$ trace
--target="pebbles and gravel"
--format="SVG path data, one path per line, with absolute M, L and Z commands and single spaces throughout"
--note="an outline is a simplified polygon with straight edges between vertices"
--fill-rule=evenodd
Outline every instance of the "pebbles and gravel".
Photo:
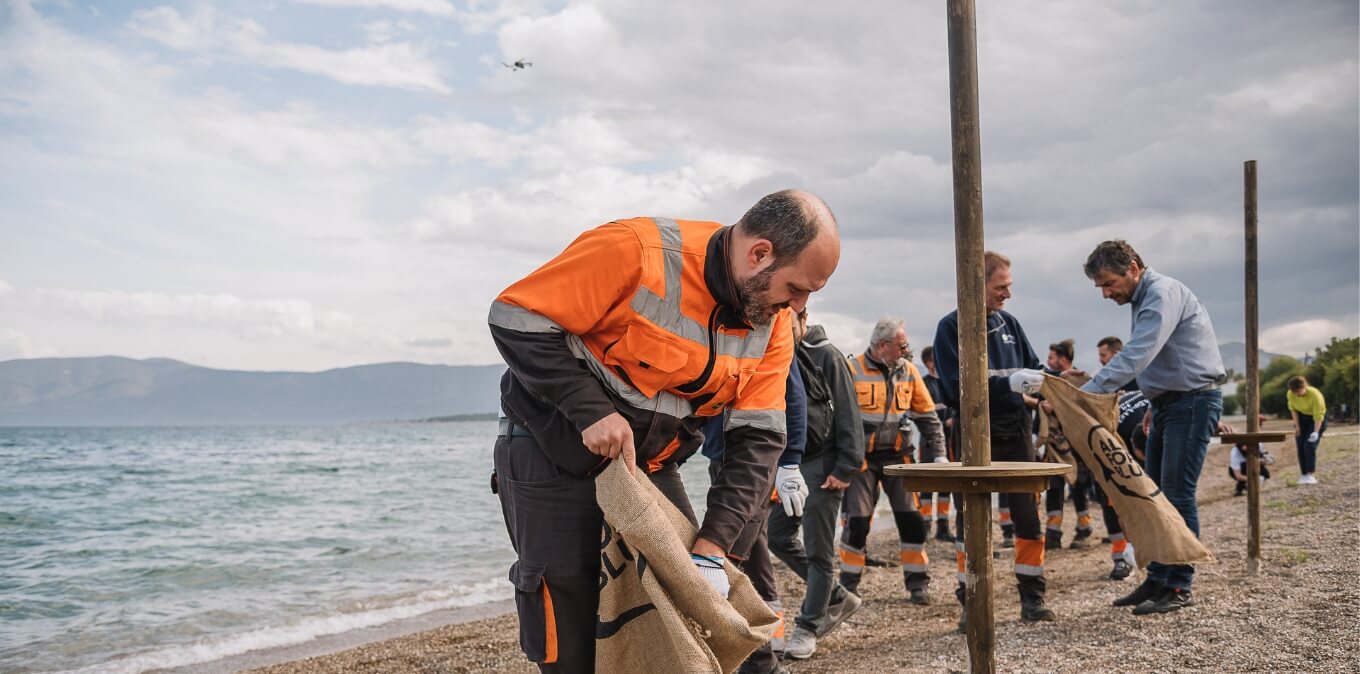
M 1134 588 L 1144 575 L 1140 570 L 1125 581 L 1109 581 L 1110 559 L 1107 545 L 1049 551 L 1047 560 L 1048 604 L 1059 614 L 1056 623 L 1021 623 L 1009 549 L 995 562 L 996 658 L 998 672 L 1360 672 L 1360 439 L 1354 427 L 1336 427 L 1323 441 L 1316 486 L 1300 486 L 1292 442 L 1272 448 L 1278 462 L 1262 492 L 1263 556 L 1260 574 L 1246 575 L 1247 499 L 1233 496 L 1227 469 L 1228 446 L 1212 445 L 1199 488 L 1203 539 L 1219 560 L 1197 569 L 1194 606 L 1170 614 L 1138 617 L 1109 603 Z M 931 606 L 909 605 L 897 568 L 870 568 L 860 588 L 866 601 L 860 612 L 821 641 L 813 659 L 786 665 L 795 673 L 966 672 L 968 664 L 965 638 L 955 630 L 960 608 L 954 598 L 953 546 L 932 539 L 928 547 L 932 567 Z M 519 651 L 516 617 L 506 615 L 439 628 L 314 658 L 252 670 L 250 674 L 436 674 L 470 672 L 536 672 Z M 869 541 L 872 556 L 895 559 L 898 545 L 893 530 L 876 531 Z M 797 606 L 803 585 L 788 569 L 777 568 L 786 606 Z M 1094 510 L 1098 538 L 1105 532 L 1098 510 Z M 1066 542 L 1075 519 L 1068 505 Z

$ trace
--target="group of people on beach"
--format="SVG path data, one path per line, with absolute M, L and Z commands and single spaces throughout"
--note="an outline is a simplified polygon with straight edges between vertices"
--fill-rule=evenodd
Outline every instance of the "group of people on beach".
M 808 318 L 806 300 L 827 284 L 841 257 L 837 220 L 821 198 L 802 190 L 785 190 L 762 197 L 735 225 L 654 217 L 618 220 L 584 232 L 559 255 L 498 295 L 489 312 L 490 332 L 509 368 L 501 385 L 503 411 L 492 479 L 518 559 L 512 567 L 522 649 L 545 672 L 593 672 L 602 520 L 592 478 L 613 459 L 656 486 L 698 529 L 689 553 L 697 571 L 721 597 L 728 594 L 727 564 L 738 564 L 773 610 L 783 613 L 770 559 L 777 556 L 807 584 L 791 630 L 755 652 L 741 667 L 742 672 L 782 672 L 780 658 L 805 659 L 816 653 L 818 641 L 860 608 L 859 582 L 872 560 L 865 545 L 880 492 L 886 494 L 900 541 L 900 564 L 910 604 L 930 604 L 927 541 L 934 518 L 936 539 L 956 541 L 957 600 L 965 598 L 962 512 L 949 529 L 950 494 L 912 494 L 886 468 L 898 463 L 957 461 L 959 410 L 969 408 L 959 383 L 958 312 L 939 318 L 930 345 L 920 351 L 926 374 L 915 366 L 904 318 L 888 316 L 875 323 L 864 351 L 846 358 Z M 1211 437 L 1218 431 L 1225 373 L 1207 309 L 1183 283 L 1150 269 L 1130 244 L 1114 239 L 1097 244 L 1082 268 L 1104 298 L 1131 307 L 1131 336 L 1100 341 L 1100 369 L 1080 386 L 1088 394 L 1119 394 L 1119 432 L 1192 532 L 1199 534 L 1196 488 Z M 1006 461 L 1038 461 L 1033 432 L 1046 374 L 1074 375 L 1072 341 L 1055 342 L 1042 362 L 1017 318 L 1005 310 L 1013 282 L 1010 259 L 991 251 L 984 258 L 991 458 Z M 1003 546 L 1013 547 L 1022 621 L 1052 621 L 1058 617 L 1046 603 L 1045 552 L 1061 546 L 1064 482 L 1051 488 L 1044 523 L 1039 518 L 1039 494 L 1002 494 L 1000 500 Z M 1193 566 L 1151 562 L 1139 587 L 1113 603 L 1144 616 L 1192 605 Z M 712 478 L 701 522 L 684 492 L 678 465 L 703 453 Z M 1134 561 L 1109 501 L 1097 493 L 1109 534 L 1114 580 L 1129 577 Z M 1071 487 L 1078 518 L 1074 548 L 1091 539 L 1088 479 Z M 1326 422 L 1308 425 L 1315 400 L 1304 382 L 1296 422 L 1314 449 Z

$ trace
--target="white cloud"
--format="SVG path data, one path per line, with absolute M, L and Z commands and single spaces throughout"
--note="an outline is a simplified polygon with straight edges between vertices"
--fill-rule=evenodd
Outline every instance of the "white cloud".
M 1267 351 L 1300 358 L 1305 355 L 1311 355 L 1316 348 L 1326 346 L 1333 337 L 1348 338 L 1360 336 L 1360 315 L 1354 315 L 1340 319 L 1310 319 L 1272 327 L 1263 331 L 1259 338 L 1260 348 Z
M 211 294 L 179 294 L 101 290 L 42 289 L 34 292 L 36 299 L 51 310 L 77 312 L 97 321 L 144 323 L 149 326 L 167 324 L 173 327 L 178 324 L 212 328 L 231 332 L 250 339 L 279 337 L 292 333 L 314 333 L 341 332 L 351 329 L 355 324 L 353 317 L 340 312 L 318 310 L 305 300 L 288 298 L 244 299 L 227 293 Z
M 5 279 L 22 289 L 4 296 L 6 325 L 68 353 L 135 349 L 161 356 L 201 338 L 230 363 L 320 367 L 386 359 L 496 360 L 484 327 L 485 307 L 497 290 L 542 263 L 586 227 L 632 215 L 671 215 L 733 222 L 760 194 L 792 184 L 822 194 L 842 221 L 842 265 L 813 307 L 847 353 L 858 349 L 879 314 L 902 314 L 918 351 L 954 300 L 947 67 L 943 7 L 908 3 L 661 3 L 518 0 L 471 3 L 316 1 L 374 11 L 288 11 L 225 3 L 144 8 L 117 34 L 18 4 L 0 22 L 0 253 Z M 1017 279 L 1014 307 L 1035 344 L 1072 336 L 1089 365 L 1097 337 L 1127 331 L 1128 311 L 1101 300 L 1078 269 L 1099 239 L 1129 238 L 1156 268 L 1186 282 L 1209 306 L 1222 341 L 1241 340 L 1241 159 L 1262 162 L 1262 316 L 1290 325 L 1351 312 L 1357 290 L 1357 71 L 1353 6 L 1206 0 L 1187 9 L 1109 1 L 985 7 L 979 29 L 986 244 L 1012 256 Z M 92 320 L 58 326 L 12 312 L 24 289 L 52 284 L 51 278 L 80 278 L 92 287 L 144 289 L 165 297 L 289 298 L 354 317 L 355 328 L 321 335 L 285 318 L 253 319 L 255 333 L 283 335 L 241 346 L 238 333 L 200 324 L 190 338 L 168 325 L 151 337 L 126 326 L 114 337 Z M 290 87 L 276 69 L 311 73 L 368 88 Z M 349 30 L 276 23 L 298 15 L 349 24 Z M 498 65 L 524 56 L 535 68 L 514 74 Z M 454 53 L 471 71 L 439 62 Z
M 296 0 L 303 3 L 331 7 L 364 8 L 374 8 L 389 9 L 406 12 L 423 13 L 439 16 L 452 16 L 455 12 L 455 6 L 446 0 Z
M 424 50 L 409 43 L 385 43 L 339 50 L 272 40 L 262 26 L 254 21 L 229 17 L 208 6 L 202 6 L 186 17 L 169 5 L 135 12 L 126 27 L 138 34 L 174 49 L 216 54 L 220 57 L 244 60 L 269 67 L 290 69 L 323 76 L 347 84 L 388 87 L 446 94 L 452 91 L 444 81 L 439 67 Z
M 32 346 L 31 341 L 26 334 L 15 329 L 0 327 L 0 361 L 12 359 L 35 357 L 37 355 Z

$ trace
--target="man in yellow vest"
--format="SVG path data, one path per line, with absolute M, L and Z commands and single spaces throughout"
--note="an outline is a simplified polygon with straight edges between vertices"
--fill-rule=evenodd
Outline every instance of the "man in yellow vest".
M 865 545 L 880 487 L 888 496 L 899 534 L 904 579 L 912 604 L 930 604 L 927 589 L 930 581 L 925 546 L 928 530 L 915 493 L 907 490 L 899 477 L 884 475 L 884 467 L 911 462 L 911 421 L 916 424 L 922 436 L 922 460 L 946 462 L 944 437 L 933 399 L 919 370 L 906 358 L 909 348 L 903 319 L 886 317 L 879 320 L 872 331 L 869 348 L 863 353 L 848 360 L 857 398 L 860 417 L 866 440 L 866 462 L 863 470 L 852 477 L 843 502 L 846 521 L 841 544 L 841 584 L 854 593 L 862 576 L 865 559 Z

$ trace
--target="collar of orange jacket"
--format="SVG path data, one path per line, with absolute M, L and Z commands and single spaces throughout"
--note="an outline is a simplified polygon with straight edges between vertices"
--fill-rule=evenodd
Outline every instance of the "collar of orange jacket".
M 731 274 L 728 258 L 728 251 L 733 226 L 724 226 L 713 233 L 708 242 L 704 273 L 705 282 L 710 293 L 717 301 L 720 306 L 718 319 L 721 324 L 733 328 L 754 329 L 744 321 L 742 314 L 742 304 L 739 289 Z

